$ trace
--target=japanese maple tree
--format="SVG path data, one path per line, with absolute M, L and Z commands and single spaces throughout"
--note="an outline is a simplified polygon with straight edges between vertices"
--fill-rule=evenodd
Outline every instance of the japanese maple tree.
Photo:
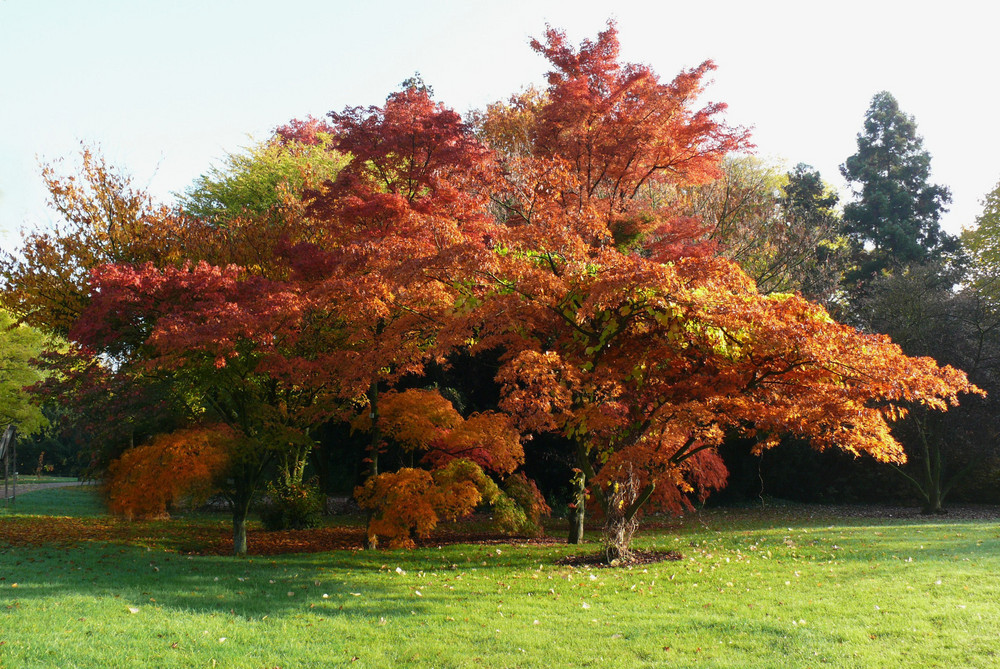
M 581 540 L 585 485 L 606 511 L 618 478 L 639 481 L 624 513 L 627 521 L 649 500 L 680 509 L 690 493 L 704 494 L 725 484 L 726 471 L 714 448 L 727 434 L 736 432 L 758 437 L 758 448 L 766 448 L 787 432 L 809 437 L 817 448 L 837 447 L 888 461 L 906 457 L 885 424 L 911 399 L 942 409 L 971 387 L 961 372 L 905 356 L 888 339 L 866 336 L 833 322 L 821 308 L 793 295 L 764 296 L 736 264 L 715 256 L 699 220 L 677 215 L 683 188 L 715 177 L 724 154 L 746 146 L 746 134 L 717 120 L 723 106 L 692 107 L 710 62 L 662 85 L 648 68 L 617 63 L 617 34 L 612 24 L 598 39 L 572 50 L 561 31 L 548 30 L 545 43 L 532 43 L 554 66 L 542 104 L 533 113 L 532 154 L 507 158 L 512 176 L 501 196 L 503 229 L 491 253 L 479 255 L 472 270 L 486 299 L 469 315 L 482 346 L 505 346 L 507 353 L 498 378 L 504 386 L 504 407 L 528 432 L 558 431 L 574 445 L 579 471 L 573 541 Z M 659 199 L 645 197 L 642 186 L 656 182 L 674 189 L 658 188 Z M 628 545 L 608 545 L 608 559 L 627 557 Z
M 187 399 L 193 415 L 207 414 L 233 431 L 235 447 L 228 450 L 227 484 L 223 489 L 233 506 L 235 552 L 246 551 L 246 519 L 252 501 L 273 463 L 285 477 L 300 480 L 305 456 L 312 447 L 311 430 L 338 409 L 335 379 L 331 378 L 322 347 L 329 344 L 322 330 L 308 327 L 309 302 L 296 292 L 296 285 L 259 276 L 235 266 L 220 268 L 204 262 L 160 269 L 152 265 L 105 265 L 94 270 L 92 302 L 71 331 L 71 336 L 92 350 L 130 359 L 148 372 L 168 376 L 176 394 Z
M 389 97 L 383 107 L 351 108 L 329 114 L 335 149 L 353 157 L 334 179 L 311 193 L 310 216 L 322 233 L 320 240 L 293 248 L 291 254 L 296 278 L 346 334 L 336 354 L 337 374 L 345 393 L 353 399 L 363 398 L 370 438 L 370 477 L 379 476 L 379 454 L 383 444 L 379 396 L 404 375 L 421 372 L 424 364 L 439 348 L 439 336 L 455 297 L 454 283 L 460 279 L 452 259 L 468 247 L 482 248 L 494 222 L 488 215 L 488 185 L 493 169 L 492 156 L 455 112 L 432 100 L 428 89 L 411 83 Z

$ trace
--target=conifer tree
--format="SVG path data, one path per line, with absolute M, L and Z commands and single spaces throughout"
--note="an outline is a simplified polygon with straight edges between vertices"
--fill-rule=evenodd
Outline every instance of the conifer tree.
M 865 117 L 864 129 L 857 137 L 857 151 L 841 167 L 841 173 L 853 187 L 856 200 L 845 206 L 844 217 L 846 229 L 854 245 L 855 267 L 846 277 L 848 284 L 858 287 L 877 275 L 893 269 L 938 259 L 957 248 L 956 239 L 941 230 L 939 221 L 951 199 L 950 191 L 946 187 L 929 183 L 931 155 L 923 147 L 923 140 L 917 133 L 914 118 L 901 111 L 897 101 L 890 93 L 883 91 L 875 95 Z

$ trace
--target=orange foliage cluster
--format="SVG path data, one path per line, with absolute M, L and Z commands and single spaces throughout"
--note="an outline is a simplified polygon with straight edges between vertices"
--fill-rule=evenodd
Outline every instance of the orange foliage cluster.
M 520 432 L 515 429 L 508 415 L 495 412 L 482 412 L 463 418 L 455 409 L 452 403 L 435 390 L 410 389 L 405 391 L 387 393 L 380 399 L 379 414 L 379 425 L 381 433 L 409 451 L 422 452 L 427 463 L 435 467 L 443 466 L 457 458 L 470 460 L 484 469 L 501 476 L 507 476 L 524 462 L 524 452 Z M 353 422 L 356 429 L 368 430 L 371 426 L 370 416 L 365 413 Z
M 108 505 L 113 513 L 129 518 L 152 518 L 164 516 L 175 503 L 186 497 L 204 499 L 212 492 L 215 479 L 228 463 L 229 457 L 227 445 L 233 436 L 229 430 L 216 426 L 187 429 L 157 436 L 150 443 L 129 450 L 109 467 L 105 482 Z
M 430 470 L 409 468 L 373 476 L 355 492 L 360 505 L 374 512 L 368 531 L 371 537 L 384 536 L 394 546 L 412 544 L 411 534 L 425 538 L 441 519 L 455 519 L 472 513 L 483 502 L 494 505 L 498 526 L 505 531 L 537 531 L 540 514 L 549 511 L 536 487 L 522 475 L 509 477 L 517 496 L 506 496 L 486 472 L 505 477 L 515 471 L 525 460 L 521 437 L 506 414 L 483 412 L 463 418 L 438 391 L 411 389 L 387 394 L 380 399 L 378 422 L 380 433 L 409 452 L 421 453 Z M 371 430 L 371 416 L 366 412 L 353 422 L 356 429 Z
M 433 472 L 421 469 L 403 468 L 396 472 L 380 474 L 371 478 L 354 492 L 360 507 L 377 512 L 369 524 L 369 538 L 386 537 L 390 548 L 414 546 L 413 537 L 426 538 L 442 519 L 451 520 L 470 514 L 482 501 L 492 501 L 500 493 L 495 484 L 472 462 L 454 459 L 449 465 Z

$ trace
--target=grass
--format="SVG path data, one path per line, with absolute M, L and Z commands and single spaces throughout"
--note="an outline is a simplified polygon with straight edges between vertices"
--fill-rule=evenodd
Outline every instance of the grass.
M 19 486 L 22 485 L 63 482 L 76 482 L 80 479 L 76 477 L 69 477 L 25 475 L 17 475 L 17 482 Z M 13 486 L 14 476 L 8 477 L 8 484 Z M 2 472 L 0 472 L 0 485 L 2 485 Z
M 14 500 L 0 500 L 0 519 L 5 513 L 34 516 L 61 516 L 84 517 L 106 515 L 106 508 L 97 494 L 96 486 L 75 486 L 21 494 L 20 491 Z
M 688 667 L 880 667 L 891 666 L 992 667 L 1000 663 L 1000 529 L 996 522 L 841 518 L 818 507 L 791 506 L 759 510 L 715 510 L 645 531 L 637 541 L 639 547 L 678 550 L 685 559 L 628 569 L 590 569 L 561 566 L 556 561 L 567 554 L 596 551 L 597 545 L 455 545 L 404 551 L 342 551 L 245 559 L 186 555 L 157 548 L 89 540 L 72 547 L 3 545 L 4 524 L 19 518 L 0 512 L 0 667 L 297 667 L 301 666 L 416 667 Z M 24 495 L 59 496 L 67 489 Z

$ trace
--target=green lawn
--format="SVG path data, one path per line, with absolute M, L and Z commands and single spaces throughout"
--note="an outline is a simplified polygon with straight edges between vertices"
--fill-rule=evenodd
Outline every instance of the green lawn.
M 67 482 L 77 482 L 79 479 L 75 477 L 69 477 L 24 475 L 17 476 L 17 482 L 19 486 L 24 485 L 44 483 Z M 11 475 L 8 479 L 8 485 L 12 486 L 15 478 Z M 0 472 L 0 487 L 3 483 L 3 479 L 2 472 Z
M 819 506 L 705 512 L 642 533 L 640 547 L 677 550 L 685 559 L 629 569 L 573 568 L 556 564 L 566 554 L 597 551 L 597 543 L 581 546 L 456 545 L 405 551 L 346 551 L 245 559 L 186 555 L 138 546 L 89 541 L 73 547 L 15 547 L 3 543 L 4 513 L 0 510 L 0 667 L 318 667 L 587 667 L 697 666 L 702 667 L 994 667 L 1000 664 L 1000 530 L 996 521 L 840 519 Z M 60 496 L 59 490 L 24 495 Z
M 102 515 L 106 515 L 106 508 L 97 494 L 98 490 L 96 486 L 85 485 L 45 490 L 22 494 L 20 491 L 14 500 L 0 500 L 0 519 L 6 514 L 57 516 L 75 516 L 80 517 Z

